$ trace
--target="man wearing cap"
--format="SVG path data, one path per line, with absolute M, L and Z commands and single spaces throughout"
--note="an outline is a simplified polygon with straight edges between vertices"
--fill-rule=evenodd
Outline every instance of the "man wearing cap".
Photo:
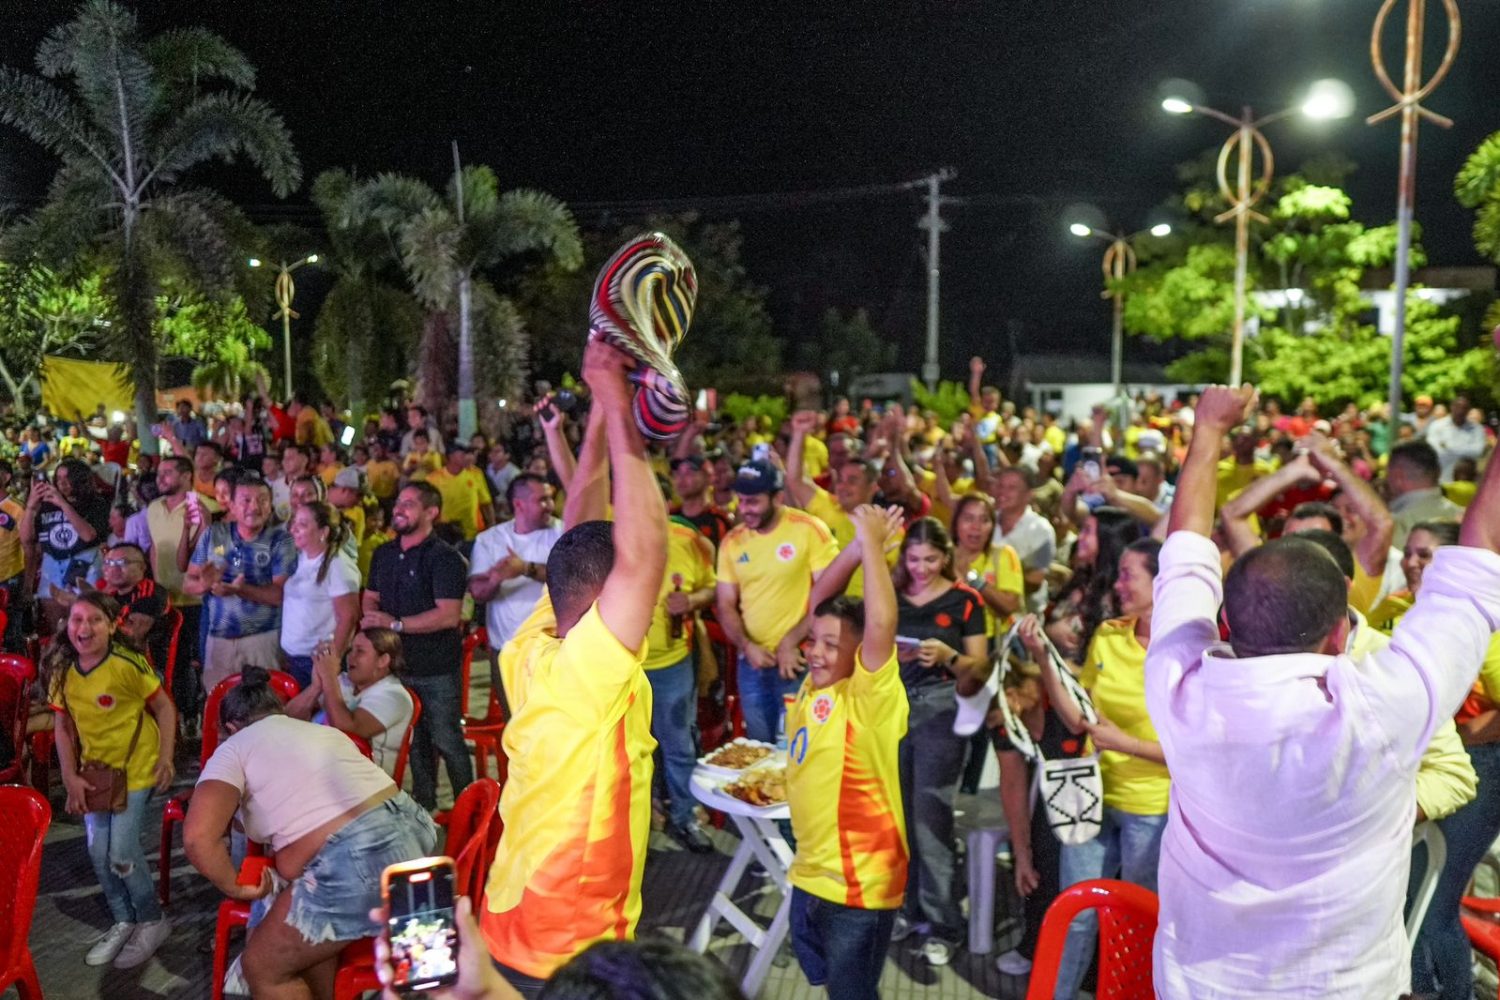
M 733 488 L 741 521 L 724 539 L 718 553 L 716 594 L 719 621 L 732 644 L 738 649 L 738 688 L 748 738 L 765 742 L 775 741 L 785 695 L 795 690 L 801 678 L 781 676 L 774 651 L 785 634 L 804 619 L 813 582 L 833 560 L 839 549 L 827 525 L 815 516 L 783 505 L 785 483 L 781 471 L 766 461 L 753 461 L 739 468 Z
M 349 536 L 356 550 L 363 540 L 365 533 L 365 515 L 360 503 L 363 490 L 362 476 L 357 468 L 350 466 L 342 469 L 335 475 L 327 493 L 327 499 L 339 512 L 342 519 L 349 525 L 350 531 Z
M 466 444 L 456 441 L 450 444 L 444 466 L 430 473 L 425 480 L 438 490 L 443 500 L 440 521 L 455 523 L 461 530 L 466 541 L 472 542 L 485 525 L 494 523 L 491 495 L 484 475 L 473 467 L 471 450 Z
M 669 511 L 672 515 L 691 524 L 711 542 L 716 550 L 733 526 L 732 518 L 712 503 L 712 485 L 707 458 L 702 455 L 689 455 L 671 459 L 670 470 L 674 489 L 680 499 Z

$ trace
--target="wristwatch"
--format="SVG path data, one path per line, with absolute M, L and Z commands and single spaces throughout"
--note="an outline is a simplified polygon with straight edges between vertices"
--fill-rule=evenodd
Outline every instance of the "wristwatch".
M 391 625 L 393 631 L 399 634 L 403 633 L 404 629 L 403 623 L 401 618 L 394 618 Z

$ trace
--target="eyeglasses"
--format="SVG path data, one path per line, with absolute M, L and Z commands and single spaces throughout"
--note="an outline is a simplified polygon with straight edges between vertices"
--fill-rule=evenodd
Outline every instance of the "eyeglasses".
M 103 561 L 103 566 L 107 568 L 121 568 L 135 564 L 138 560 L 126 558 L 110 558 Z

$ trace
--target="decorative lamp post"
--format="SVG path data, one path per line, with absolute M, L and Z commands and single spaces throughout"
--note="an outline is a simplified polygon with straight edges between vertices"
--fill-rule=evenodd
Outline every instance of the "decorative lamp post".
M 292 263 L 282 262 L 277 265 L 278 271 L 274 289 L 278 310 L 272 317 L 281 319 L 283 331 L 285 398 L 290 399 L 293 393 L 292 358 L 290 335 L 290 319 L 301 317 L 291 306 L 295 293 L 295 286 L 290 272 L 305 264 L 317 264 L 320 255 L 314 253 Z M 249 258 L 248 265 L 253 268 L 264 266 L 259 258 Z
M 1091 227 L 1080 222 L 1075 222 L 1069 225 L 1070 233 L 1081 238 L 1098 238 L 1109 244 L 1103 256 L 1102 269 L 1105 285 L 1102 297 L 1111 299 L 1113 303 L 1111 353 L 1111 381 L 1113 398 L 1119 399 L 1123 388 L 1123 291 L 1119 287 L 1120 280 L 1136 269 L 1137 259 L 1134 243 L 1143 236 L 1164 237 L 1172 231 L 1170 225 L 1162 223 L 1129 235 L 1122 233 L 1111 234 Z
M 1397 103 L 1367 118 L 1367 124 L 1375 125 L 1399 113 L 1401 117 L 1400 163 L 1398 189 L 1397 243 L 1394 267 L 1395 321 L 1391 346 L 1388 406 L 1392 441 L 1402 412 L 1403 394 L 1404 341 L 1406 330 L 1406 300 L 1410 277 L 1409 262 L 1415 188 L 1418 119 L 1421 115 L 1443 128 L 1452 127 L 1453 121 L 1421 105 L 1448 74 L 1456 57 L 1461 38 L 1461 20 L 1456 0 L 1443 0 L 1449 31 L 1448 45 L 1438 69 L 1424 85 L 1422 81 L 1422 48 L 1427 0 L 1408 0 L 1403 87 L 1397 88 L 1386 69 L 1381 51 L 1381 40 L 1387 20 L 1398 0 L 1384 0 L 1377 14 L 1371 34 L 1370 56 L 1378 81 Z

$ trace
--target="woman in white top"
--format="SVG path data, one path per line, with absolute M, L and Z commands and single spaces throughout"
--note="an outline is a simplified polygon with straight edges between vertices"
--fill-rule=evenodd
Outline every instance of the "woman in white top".
M 356 634 L 349 651 L 347 672 L 340 674 L 340 661 L 329 646 L 320 646 L 313 659 L 313 682 L 285 707 L 289 716 L 329 725 L 367 740 L 372 748 L 372 760 L 393 775 L 400 747 L 413 714 L 414 699 L 398 678 L 405 666 L 400 636 L 389 628 L 368 628 Z
M 341 658 L 348 647 L 359 618 L 360 577 L 356 561 L 341 551 L 347 528 L 332 505 L 319 501 L 296 506 L 288 528 L 299 554 L 297 566 L 283 588 L 281 646 L 286 668 L 305 690 L 312 682 L 314 653 L 322 643 L 330 643 L 336 658 Z
M 225 738 L 202 770 L 184 829 L 184 846 L 190 862 L 230 899 L 253 900 L 251 932 L 241 961 L 252 996 L 332 996 L 338 955 L 347 943 L 379 932 L 369 912 L 380 905 L 380 874 L 386 866 L 431 854 L 437 838 L 433 821 L 340 731 L 286 717 L 263 668 L 246 666 L 240 683 L 221 702 L 220 725 Z M 274 874 L 269 869 L 256 885 L 240 885 L 224 837 L 237 813 L 247 836 L 274 851 Z

